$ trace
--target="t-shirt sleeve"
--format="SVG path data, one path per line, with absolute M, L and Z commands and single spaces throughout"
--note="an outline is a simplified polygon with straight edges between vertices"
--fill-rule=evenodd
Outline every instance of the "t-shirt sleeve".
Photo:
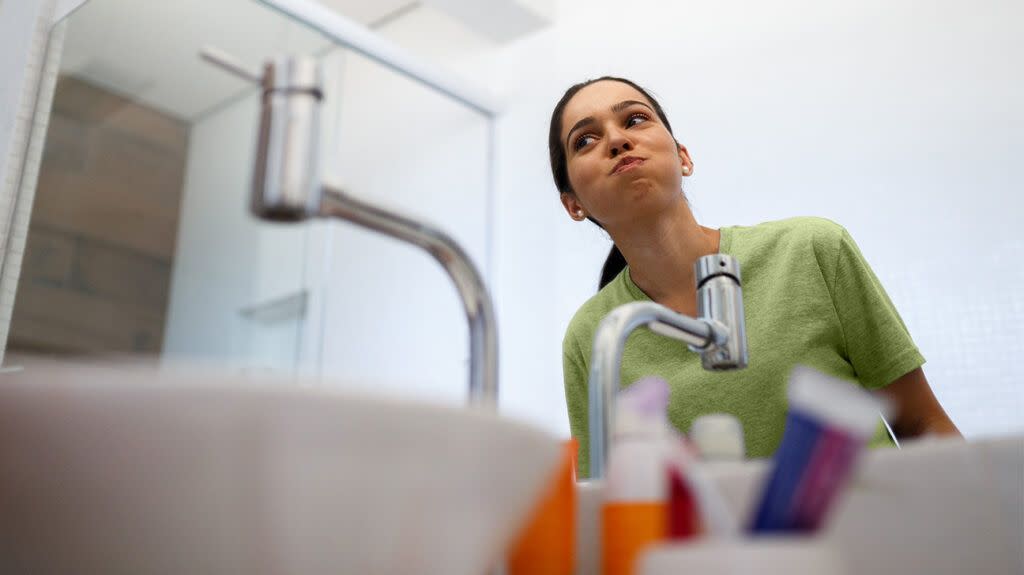
M 881 284 L 850 235 L 845 229 L 841 229 L 837 250 L 832 293 L 838 317 L 842 328 L 848 359 L 853 367 L 861 384 L 870 389 L 878 389 L 886 386 L 901 376 L 921 366 L 925 361 L 911 337 L 908 330 Z
M 563 343 L 563 369 L 564 387 L 571 434 L 578 442 L 577 473 L 580 478 L 589 477 L 588 404 L 588 375 L 584 357 L 577 340 L 568 333 Z

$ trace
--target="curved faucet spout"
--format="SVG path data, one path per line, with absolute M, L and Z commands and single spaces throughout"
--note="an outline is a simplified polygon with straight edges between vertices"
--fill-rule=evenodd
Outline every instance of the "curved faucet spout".
M 588 390 L 589 469 L 591 480 L 604 477 L 613 415 L 614 398 L 620 387 L 622 355 L 629 335 L 638 327 L 645 327 L 658 334 L 686 343 L 690 350 L 701 354 L 703 368 L 709 370 L 745 369 L 748 359 L 739 265 L 736 259 L 721 253 L 700 258 L 696 265 L 700 319 L 682 315 L 654 302 L 633 302 L 617 307 L 602 320 L 595 334 L 591 357 Z
M 453 281 L 462 301 L 469 325 L 469 404 L 496 410 L 498 401 L 497 332 L 493 305 L 481 275 L 466 252 L 448 234 L 428 224 L 370 204 L 321 182 L 319 167 L 319 114 L 323 99 L 321 65 L 313 58 L 280 57 L 266 63 L 261 76 L 247 69 L 228 55 L 214 49 L 206 49 L 203 58 L 243 78 L 261 83 L 262 89 L 261 121 L 252 186 L 252 212 L 258 218 L 279 221 L 302 221 L 316 216 L 342 219 L 416 245 L 426 250 L 442 265 Z
M 469 356 L 469 398 L 471 404 L 496 410 L 498 397 L 497 332 L 492 303 L 480 274 L 460 245 L 446 233 L 429 225 L 361 201 L 337 189 L 324 186 L 320 216 L 339 218 L 421 247 L 433 256 L 446 270 L 458 291 L 468 320 L 470 345 Z

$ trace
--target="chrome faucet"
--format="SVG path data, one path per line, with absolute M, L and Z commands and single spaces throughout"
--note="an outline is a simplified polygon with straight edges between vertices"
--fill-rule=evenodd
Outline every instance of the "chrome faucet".
M 428 224 L 366 203 L 329 184 L 321 183 L 319 167 L 319 114 L 322 101 L 322 76 L 319 62 L 312 58 L 280 57 L 266 63 L 262 75 L 252 72 L 229 56 L 213 48 L 205 48 L 201 54 L 204 59 L 238 76 L 262 85 L 262 108 L 257 154 L 252 185 L 251 211 L 259 218 L 277 221 L 301 221 L 316 217 L 339 218 L 421 247 L 433 256 L 447 271 L 460 295 L 469 324 L 470 359 L 469 374 L 469 401 L 474 405 L 496 409 L 498 392 L 497 367 L 497 335 L 492 302 L 479 272 L 463 249 L 446 233 Z
M 688 344 L 689 349 L 700 354 L 704 370 L 719 371 L 741 369 L 747 367 L 748 357 L 739 262 L 734 258 L 723 253 L 701 257 L 695 265 L 699 319 L 683 315 L 654 302 L 633 302 L 617 307 L 602 320 L 596 331 L 592 351 L 589 378 L 589 405 L 590 479 L 599 479 L 604 476 L 609 443 L 609 435 L 613 422 L 615 393 L 620 389 L 621 363 L 626 340 L 636 328 L 644 326 L 653 332 Z

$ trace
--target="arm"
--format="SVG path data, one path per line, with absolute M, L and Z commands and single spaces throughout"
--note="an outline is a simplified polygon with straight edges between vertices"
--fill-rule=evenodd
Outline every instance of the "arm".
M 563 343 L 563 371 L 565 395 L 569 419 L 571 436 L 576 440 L 578 448 L 577 457 L 577 477 L 581 479 L 589 477 L 588 380 L 588 373 L 582 354 L 578 353 L 568 337 Z
M 887 386 L 879 390 L 879 393 L 894 404 L 897 410 L 894 421 L 890 422 L 895 433 L 901 439 L 931 434 L 961 436 L 960 432 L 945 412 L 934 395 L 920 367 L 896 379 Z
M 960 435 L 958 430 L 936 399 L 920 367 L 925 361 L 912 340 L 908 330 L 872 269 L 847 231 L 839 226 L 835 248 L 837 252 L 834 265 L 832 287 L 833 299 L 843 332 L 847 355 L 862 384 L 869 389 L 878 389 L 880 394 L 896 406 L 895 420 L 890 423 L 898 438 L 910 438 L 932 433 Z

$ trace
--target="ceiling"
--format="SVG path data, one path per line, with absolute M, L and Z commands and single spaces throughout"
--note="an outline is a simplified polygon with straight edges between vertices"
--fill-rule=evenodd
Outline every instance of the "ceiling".
M 252 89 L 248 84 L 200 60 L 198 54 L 203 47 L 213 45 L 255 69 L 266 57 L 278 54 L 319 54 L 334 44 L 318 33 L 253 0 L 90 0 L 69 16 L 61 67 L 62 72 L 78 77 L 187 121 L 194 121 L 222 103 Z M 413 0 L 319 0 L 351 19 L 369 27 L 384 25 L 407 15 L 432 10 Z

